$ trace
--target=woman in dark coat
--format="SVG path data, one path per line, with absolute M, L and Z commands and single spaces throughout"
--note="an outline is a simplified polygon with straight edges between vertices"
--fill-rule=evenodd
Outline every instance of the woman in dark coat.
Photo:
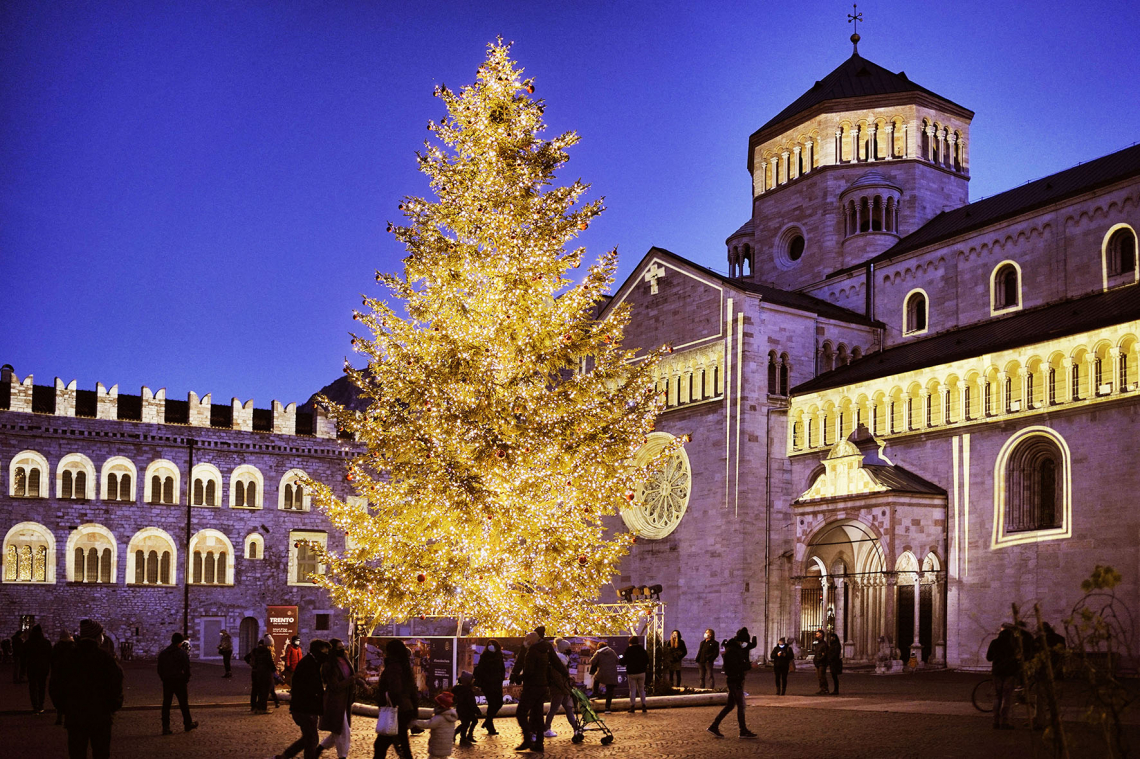
M 350 753 L 351 723 L 351 709 L 354 701 L 355 683 L 355 671 L 350 662 L 341 640 L 335 638 L 330 641 L 331 647 L 329 658 L 321 667 L 322 678 L 325 685 L 323 712 L 319 722 L 319 729 L 331 732 L 320 744 L 321 749 L 336 748 L 338 758 L 347 759 Z
M 256 714 L 266 714 L 269 695 L 273 687 L 273 675 L 275 668 L 272 654 L 265 644 L 264 640 L 260 640 L 255 648 L 244 657 L 246 662 L 251 666 L 251 710 Z
M 59 675 L 62 665 L 75 646 L 72 635 L 65 630 L 61 632 L 59 640 L 52 648 L 50 667 L 50 677 L 48 687 L 48 692 L 57 714 L 56 725 L 62 725 L 64 716 L 62 684 Z
M 670 686 L 675 684 L 677 688 L 681 686 L 681 673 L 683 660 L 687 655 L 687 648 L 679 630 L 674 630 L 669 640 L 665 645 L 665 658 Z
M 506 676 L 505 665 L 500 644 L 495 640 L 490 640 L 484 649 L 473 671 L 474 681 L 483 693 L 486 699 L 486 717 L 482 726 L 491 735 L 498 735 L 493 722 L 494 718 L 503 705 L 503 682 Z
M 24 653 L 27 665 L 29 689 L 32 711 L 37 714 L 43 713 L 47 682 L 50 670 L 52 654 L 52 645 L 43 634 L 42 627 L 37 624 L 31 630 L 28 640 L 25 645 Z
M 830 670 L 834 688 L 832 694 L 839 695 L 839 677 L 842 673 L 843 667 L 843 645 L 838 635 L 833 630 L 828 637 L 828 666 Z
M 411 759 L 412 755 L 409 742 L 409 725 L 418 715 L 418 694 L 411 666 L 410 652 L 404 643 L 397 639 L 391 639 L 385 646 L 384 668 L 377 684 L 376 693 L 376 701 L 379 706 L 395 706 L 397 710 L 398 732 L 396 736 L 377 734 L 374 746 L 374 759 L 385 759 L 389 747 L 395 745 L 397 754 L 402 759 Z

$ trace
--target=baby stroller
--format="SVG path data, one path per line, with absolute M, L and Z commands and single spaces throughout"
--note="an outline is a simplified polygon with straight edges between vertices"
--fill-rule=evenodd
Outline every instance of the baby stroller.
M 584 692 L 576 687 L 571 689 L 575 704 L 575 713 L 579 723 L 579 731 L 573 736 L 572 741 L 575 745 L 584 741 L 584 732 L 588 730 L 597 730 L 603 733 L 600 743 L 607 746 L 613 742 L 614 736 L 603 720 L 592 707 L 590 700 Z

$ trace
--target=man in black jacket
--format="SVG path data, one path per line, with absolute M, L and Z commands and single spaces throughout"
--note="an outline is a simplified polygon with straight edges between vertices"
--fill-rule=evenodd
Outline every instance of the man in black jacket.
M 636 696 L 640 693 L 642 712 L 647 714 L 646 693 L 646 674 L 649 662 L 648 653 L 637 636 L 631 636 L 624 654 L 620 657 L 619 662 L 625 666 L 630 693 L 630 713 L 635 713 Z
M 823 630 L 818 629 L 811 646 L 813 664 L 816 669 L 819 688 L 816 695 L 829 695 L 830 691 L 827 676 L 827 670 L 829 663 L 830 649 Z
M 293 720 L 301 730 L 301 737 L 274 759 L 286 759 L 304 751 L 304 759 L 315 759 L 318 754 L 319 737 L 318 726 L 324 707 L 324 690 L 321 673 L 321 666 L 327 659 L 330 646 L 328 642 L 321 640 L 312 640 L 309 647 L 309 654 L 303 657 L 294 670 L 291 689 L 290 712 Z
M 159 653 L 157 665 L 158 673 L 163 685 L 163 697 L 161 715 L 163 736 L 172 734 L 170 727 L 170 710 L 173 698 L 177 697 L 183 721 L 184 731 L 189 732 L 198 726 L 198 722 L 192 721 L 189 707 L 187 688 L 191 673 L 188 653 L 183 646 L 184 637 L 176 631 L 171 638 L 171 644 Z
M 526 636 L 526 649 L 511 674 L 511 683 L 521 683 L 523 687 L 517 707 L 516 719 L 523 734 L 523 741 L 515 751 L 530 750 L 535 753 L 544 753 L 544 705 L 548 684 L 548 670 L 552 669 L 569 679 L 569 672 L 556 655 L 550 643 L 534 632 Z
M 728 701 L 707 731 L 719 739 L 724 737 L 719 728 L 720 722 L 736 707 L 741 738 L 754 738 L 758 736 L 747 728 L 745 719 L 744 680 L 747 673 L 751 668 L 748 651 L 756 646 L 756 638 L 749 635 L 747 628 L 741 628 L 735 637 L 724 642 L 723 671 L 726 677 L 728 692 Z
M 115 660 L 99 647 L 103 636 L 101 624 L 85 618 L 80 624 L 80 640 L 61 667 L 61 686 L 68 736 L 68 750 L 70 759 L 85 759 L 89 743 L 93 759 L 108 759 L 110 755 L 112 716 L 123 704 L 123 672 Z
M 1013 699 L 1013 693 L 1020 670 L 1014 626 L 1009 623 L 1003 623 L 999 634 L 989 645 L 986 658 L 990 661 L 995 690 L 995 696 L 993 725 L 994 729 L 1013 729 L 1009 719 L 1009 714 Z

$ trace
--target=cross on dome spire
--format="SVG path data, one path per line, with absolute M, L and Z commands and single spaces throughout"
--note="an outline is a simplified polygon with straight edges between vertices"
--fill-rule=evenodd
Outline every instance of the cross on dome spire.
M 857 4 L 853 4 L 853 14 L 847 14 L 848 23 L 852 23 L 854 26 L 854 32 L 851 36 L 850 39 L 854 47 L 853 55 L 858 55 L 857 45 L 861 38 L 857 31 L 858 23 L 863 20 L 862 13 L 857 11 Z

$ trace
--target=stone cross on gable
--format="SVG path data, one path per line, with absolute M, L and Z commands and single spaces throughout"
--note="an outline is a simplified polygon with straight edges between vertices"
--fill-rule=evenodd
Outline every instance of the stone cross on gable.
M 653 262 L 644 275 L 644 281 L 650 283 L 650 291 L 651 295 L 655 295 L 659 293 L 658 283 L 658 279 L 664 276 L 666 272 L 665 268 L 658 265 L 657 262 Z

